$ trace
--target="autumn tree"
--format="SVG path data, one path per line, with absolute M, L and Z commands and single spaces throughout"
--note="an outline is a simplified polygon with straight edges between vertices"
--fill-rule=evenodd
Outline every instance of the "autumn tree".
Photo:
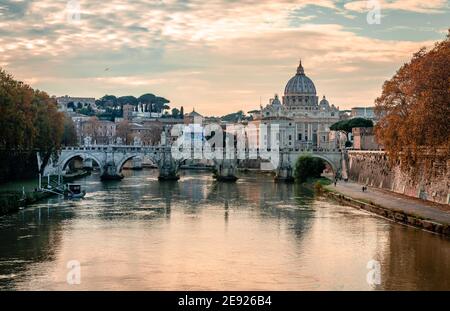
M 429 156 L 449 158 L 450 154 L 450 28 L 449 33 L 444 41 L 436 43 L 434 47 L 428 51 L 424 48 L 415 53 L 410 61 L 402 66 L 390 80 L 384 83 L 381 96 L 376 99 L 376 113 L 379 118 L 376 128 L 376 137 L 384 147 L 392 161 L 399 161 L 409 167 L 413 167 L 417 165 L 418 156 L 426 152 Z
M 150 125 L 145 128 L 141 134 L 141 141 L 146 145 L 155 145 L 160 143 L 163 130 L 163 129 L 162 125 L 158 124 L 153 124 L 155 125 Z
M 99 130 L 99 121 L 97 117 L 90 117 L 88 121 L 85 122 L 82 126 L 82 135 L 83 137 L 87 137 L 87 136 L 91 137 L 93 143 L 95 143 L 97 139 L 98 139 L 100 135 Z
M 132 143 L 133 139 L 132 133 L 131 126 L 128 120 L 123 120 L 117 125 L 116 136 L 121 138 L 124 144 L 128 144 Z
M 41 169 L 45 166 L 52 155 L 56 155 L 57 151 L 60 147 L 64 129 L 64 118 L 63 114 L 57 111 L 57 106 L 55 100 L 51 98 L 44 92 L 33 89 L 25 83 L 16 80 L 10 75 L 0 68 L 0 147 L 2 154 L 0 165 L 0 169 L 2 178 L 11 178 L 20 177 L 21 173 L 31 171 L 35 172 L 37 167 L 34 160 L 34 167 L 26 167 L 32 158 L 36 158 L 35 153 L 36 151 L 40 153 L 43 159 Z

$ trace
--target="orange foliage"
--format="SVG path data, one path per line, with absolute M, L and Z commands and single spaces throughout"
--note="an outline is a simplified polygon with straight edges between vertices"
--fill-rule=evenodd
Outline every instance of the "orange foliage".
M 33 89 L 28 85 L 16 80 L 0 68 L 0 149 L 12 152 L 33 152 L 37 150 L 42 154 L 46 160 L 60 147 L 64 129 L 64 115 L 57 111 L 57 106 L 55 100 L 49 97 L 47 93 Z M 1 165 L 10 165 L 10 163 L 2 163 Z
M 413 168 L 418 164 L 418 156 L 425 154 L 429 157 L 450 158 L 450 28 L 449 33 L 444 41 L 436 43 L 433 49 L 429 51 L 423 48 L 415 54 L 411 60 L 400 68 L 391 80 L 385 82 L 383 86 L 382 95 L 376 99 L 376 112 L 380 119 L 376 126 L 376 134 L 379 142 L 382 143 L 391 160 L 399 162 Z

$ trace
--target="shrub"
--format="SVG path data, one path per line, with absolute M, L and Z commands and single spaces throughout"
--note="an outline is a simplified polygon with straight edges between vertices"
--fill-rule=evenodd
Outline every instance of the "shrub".
M 296 162 L 294 170 L 294 175 L 295 179 L 299 182 L 305 182 L 309 178 L 320 178 L 321 174 L 325 168 L 325 161 L 319 158 L 314 158 L 310 156 L 300 156 Z

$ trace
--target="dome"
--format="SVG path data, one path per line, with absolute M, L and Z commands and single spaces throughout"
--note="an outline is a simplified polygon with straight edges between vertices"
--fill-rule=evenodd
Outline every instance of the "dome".
M 303 67 L 300 60 L 299 68 L 298 66 L 297 70 L 297 74 L 289 80 L 285 88 L 285 95 L 316 95 L 316 89 L 314 84 L 310 78 L 305 75 Z
M 272 106 L 281 106 L 281 103 L 279 99 L 277 94 L 275 94 L 275 98 L 274 99 L 273 98 L 271 102 Z
M 324 98 L 320 101 L 319 106 L 322 108 L 329 108 L 330 106 L 328 100 L 327 101 L 325 96 L 322 97 Z

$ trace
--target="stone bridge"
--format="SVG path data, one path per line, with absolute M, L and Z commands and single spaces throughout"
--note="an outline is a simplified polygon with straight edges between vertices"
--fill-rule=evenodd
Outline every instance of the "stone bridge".
M 125 163 L 132 159 L 141 159 L 145 157 L 151 160 L 154 164 L 158 166 L 160 180 L 179 180 L 178 169 L 187 159 L 198 159 L 198 154 L 202 154 L 203 150 L 192 149 L 190 154 L 183 158 L 179 159 L 179 156 L 176 160 L 172 155 L 172 147 L 169 145 L 147 146 L 117 145 L 88 145 L 77 147 L 67 147 L 62 149 L 56 162 L 51 162 L 44 168 L 44 176 L 51 175 L 62 174 L 66 169 L 70 161 L 79 157 L 84 161 L 91 161 L 96 162 L 100 170 L 100 175 L 103 180 L 116 180 L 124 178 L 121 172 Z M 261 170 L 272 170 L 276 171 L 276 180 L 283 181 L 289 181 L 293 179 L 293 168 L 296 160 L 303 155 L 307 155 L 320 158 L 326 161 L 331 167 L 335 174 L 340 174 L 342 169 L 342 152 L 338 149 L 329 149 L 325 150 L 319 149 L 284 149 L 276 152 L 277 158 L 276 165 L 271 164 L 270 161 L 262 161 L 261 166 Z M 238 166 L 238 157 L 235 152 L 234 158 L 228 158 L 224 156 L 220 159 L 213 159 L 215 168 L 214 175 L 218 180 L 229 181 L 236 180 L 236 170 Z M 262 160 L 259 149 L 245 151 L 246 160 L 251 154 L 258 159 Z

